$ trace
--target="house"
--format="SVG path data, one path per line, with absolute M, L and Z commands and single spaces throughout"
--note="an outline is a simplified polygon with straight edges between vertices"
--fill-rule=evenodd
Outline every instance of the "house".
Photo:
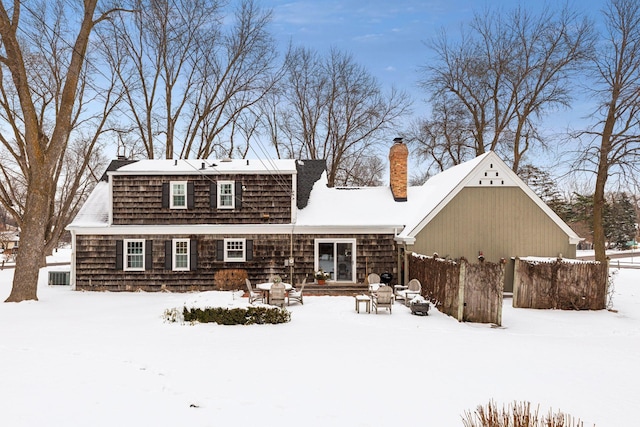
M 9 230 L 0 232 L 0 254 L 1 254 L 0 258 L 4 261 L 14 261 L 18 251 L 19 247 L 19 230 Z
M 114 161 L 70 225 L 73 246 L 71 284 L 78 290 L 170 290 L 177 291 L 218 289 L 215 274 L 221 270 L 244 269 L 253 282 L 265 281 L 274 273 L 296 283 L 321 268 L 331 275 L 329 286 L 344 283 L 364 283 L 369 272 L 392 272 L 395 282 L 407 281 L 403 267 L 411 251 L 473 260 L 481 253 L 487 261 L 508 260 L 515 256 L 574 256 L 579 237 L 550 210 L 494 153 L 490 152 L 435 176 L 422 186 L 407 187 L 407 147 L 397 138 L 390 150 L 390 187 L 352 188 L 328 188 L 324 160 L 166 160 Z

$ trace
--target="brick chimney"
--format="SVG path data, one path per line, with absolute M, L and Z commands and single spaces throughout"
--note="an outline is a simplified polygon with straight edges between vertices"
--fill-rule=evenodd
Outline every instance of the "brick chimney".
M 407 170 L 408 148 L 403 142 L 403 138 L 395 138 L 389 153 L 390 171 L 390 187 L 395 201 L 407 201 Z

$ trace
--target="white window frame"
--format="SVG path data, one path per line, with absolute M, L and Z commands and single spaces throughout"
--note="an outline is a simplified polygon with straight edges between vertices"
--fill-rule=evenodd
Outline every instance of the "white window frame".
M 190 271 L 190 239 L 172 239 L 172 271 Z M 178 267 L 178 261 L 177 263 L 178 256 L 186 256 L 186 266 Z M 179 254 L 177 249 L 180 243 L 186 243 L 186 253 L 181 253 Z
M 124 239 L 123 242 L 123 270 L 128 271 L 145 271 L 145 251 L 146 243 L 144 239 Z M 142 250 L 141 254 L 130 254 L 129 249 L 129 243 L 140 243 Z M 129 256 L 141 257 L 141 266 L 137 267 L 131 267 L 129 261 Z
M 224 238 L 224 262 L 246 262 L 246 252 L 247 248 L 246 243 L 246 238 Z M 242 257 L 229 257 L 229 243 L 242 243 Z M 238 248 L 234 250 L 239 250 Z
M 217 181 L 217 209 L 235 209 L 235 181 Z M 223 187 L 227 186 L 227 184 L 230 188 L 231 194 L 230 193 L 231 201 L 231 205 L 223 205 L 222 202 L 223 193 L 222 192 Z M 229 196 L 229 194 L 224 194 L 224 196 Z
M 319 245 L 322 243 L 332 243 L 334 246 L 333 273 L 330 280 L 337 281 L 337 270 L 339 261 L 335 255 L 335 249 L 337 244 L 342 243 L 346 243 L 351 244 L 352 251 L 351 256 L 351 271 L 352 280 L 338 280 L 341 282 L 351 283 L 357 281 L 356 269 L 357 261 L 356 257 L 357 241 L 355 238 L 322 238 L 314 240 L 314 271 L 317 271 L 321 268 L 319 256 Z
M 187 205 L 188 201 L 187 200 L 188 196 L 187 191 L 187 181 L 170 181 L 169 190 L 169 201 L 171 209 L 187 209 Z M 174 186 L 178 186 L 182 187 L 183 191 L 184 199 L 184 205 L 174 204 Z

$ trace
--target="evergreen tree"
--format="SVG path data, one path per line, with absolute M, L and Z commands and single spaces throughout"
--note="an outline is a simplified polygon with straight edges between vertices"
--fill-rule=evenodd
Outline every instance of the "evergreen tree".
M 548 172 L 530 164 L 528 164 L 521 167 L 518 171 L 518 176 L 557 214 L 565 221 L 569 222 L 571 208 L 571 204 L 563 198 L 559 190 L 555 181 Z
M 605 233 L 611 245 L 621 249 L 626 247 L 627 242 L 634 240 L 636 234 L 637 220 L 636 211 L 634 206 L 626 192 L 612 194 L 611 203 L 608 203 L 605 212 Z

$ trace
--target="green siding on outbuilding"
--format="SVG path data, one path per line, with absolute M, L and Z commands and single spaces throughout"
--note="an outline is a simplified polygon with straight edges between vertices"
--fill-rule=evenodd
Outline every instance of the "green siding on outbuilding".
M 480 250 L 487 261 L 497 262 L 502 258 L 508 260 L 505 281 L 505 291 L 511 291 L 513 272 L 512 257 L 525 256 L 557 257 L 560 253 L 564 258 L 576 258 L 576 245 L 569 243 L 569 237 L 520 187 L 465 187 L 417 234 L 415 244 L 407 249 L 420 254 L 431 255 L 435 252 L 444 257 L 457 258 L 464 257 L 471 262 L 477 262 Z

